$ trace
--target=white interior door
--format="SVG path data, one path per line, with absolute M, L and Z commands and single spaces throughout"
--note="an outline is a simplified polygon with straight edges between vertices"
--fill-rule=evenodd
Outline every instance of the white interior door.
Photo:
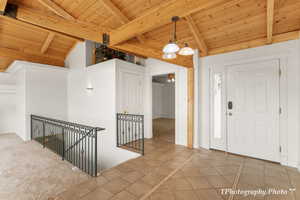
M 125 70 L 120 70 L 120 74 L 119 72 L 120 78 L 119 86 L 120 104 L 120 109 L 119 109 L 121 113 L 138 114 L 143 114 L 143 83 L 143 74 L 133 72 Z
M 272 60 L 270 61 L 259 62 L 250 64 L 236 65 L 228 67 L 227 108 L 228 138 L 228 151 L 234 153 L 262 159 L 279 162 L 279 60 Z M 233 107 L 230 110 L 230 101 Z

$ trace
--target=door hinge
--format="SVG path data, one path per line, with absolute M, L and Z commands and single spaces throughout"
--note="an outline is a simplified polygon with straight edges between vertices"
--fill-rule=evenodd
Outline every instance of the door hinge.
M 279 150 L 280 154 L 282 151 L 282 147 L 280 145 Z
M 282 114 L 282 108 L 280 106 L 279 110 L 279 114 Z
M 281 69 L 279 69 L 279 77 L 281 77 L 282 73 Z

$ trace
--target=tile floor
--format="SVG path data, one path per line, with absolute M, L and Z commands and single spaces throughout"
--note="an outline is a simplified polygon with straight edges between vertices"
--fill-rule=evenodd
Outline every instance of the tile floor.
M 81 200 L 135 200 L 139 199 L 148 200 L 246 200 L 254 199 L 261 200 L 300 200 L 300 173 L 295 169 L 264 161 L 214 151 L 210 151 L 202 149 L 192 150 L 160 140 L 145 140 L 145 146 L 146 152 L 145 156 L 134 159 L 102 172 L 98 178 L 91 178 L 79 171 L 75 172 L 71 170 L 71 166 L 66 162 L 62 162 L 56 155 L 46 149 L 41 150 L 41 146 L 34 142 L 24 143 L 14 135 L 0 136 L 0 200 L 7 200 Z M 260 190 L 272 189 L 288 191 L 287 194 L 277 195 L 247 195 L 233 195 L 223 191 Z
M 88 180 L 92 178 L 80 171 L 72 171 L 72 165 L 67 162 L 61 160 L 58 156 L 47 149 L 43 149 L 41 145 L 33 141 L 25 143 L 19 137 L 14 134 L 7 134 L 3 135 L 0 135 L 0 200 L 46 200 L 50 197 L 58 194 L 80 183 Z
M 139 199 L 150 200 L 247 200 L 253 199 L 262 200 L 293 200 L 300 199 L 300 173 L 295 169 L 281 166 L 277 164 L 259 160 L 214 151 L 202 150 L 191 150 L 184 147 L 157 140 L 146 140 L 145 144 L 146 152 L 145 156 L 134 159 L 108 170 L 103 172 L 99 177 L 89 180 L 74 187 L 56 196 L 55 200 L 135 200 Z M 278 195 L 234 195 L 226 194 L 224 189 L 240 190 L 265 190 L 270 188 L 288 190 L 288 194 Z M 296 188 L 296 191 L 289 191 L 290 188 Z

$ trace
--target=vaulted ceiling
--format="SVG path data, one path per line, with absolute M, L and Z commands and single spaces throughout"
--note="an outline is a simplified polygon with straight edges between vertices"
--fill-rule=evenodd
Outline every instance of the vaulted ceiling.
M 0 71 L 5 70 L 13 60 L 22 60 L 53 65 L 64 66 L 64 59 L 76 43 L 85 39 L 102 42 L 102 33 L 110 33 L 111 47 L 146 57 L 161 59 L 162 53 L 161 49 L 170 39 L 171 26 L 170 19 L 173 15 L 182 17 L 178 24 L 178 38 L 180 46 L 187 41 L 194 49 L 199 49 L 202 56 L 211 55 L 294 39 L 299 38 L 300 22 L 300 0 L 8 0 L 8 3 L 18 5 L 16 20 L 5 16 L 0 16 Z M 192 67 L 192 57 L 177 56 L 179 58 L 167 61 L 188 67 Z M 7 0 L 0 0 L 0 13 L 6 5 Z

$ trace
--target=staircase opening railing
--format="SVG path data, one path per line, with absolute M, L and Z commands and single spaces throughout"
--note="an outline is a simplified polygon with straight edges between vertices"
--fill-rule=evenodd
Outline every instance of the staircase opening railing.
M 121 147 L 141 154 L 144 155 L 144 116 L 142 115 L 125 114 L 121 113 L 117 113 L 117 147 Z
M 43 145 L 44 149 L 46 147 L 62 157 L 63 160 L 66 160 L 78 168 L 92 176 L 97 176 L 98 171 L 97 162 L 97 136 L 98 132 L 104 130 L 103 128 L 95 127 L 88 126 L 64 121 L 60 120 L 43 117 L 41 116 L 31 115 L 31 139 L 36 141 Z

